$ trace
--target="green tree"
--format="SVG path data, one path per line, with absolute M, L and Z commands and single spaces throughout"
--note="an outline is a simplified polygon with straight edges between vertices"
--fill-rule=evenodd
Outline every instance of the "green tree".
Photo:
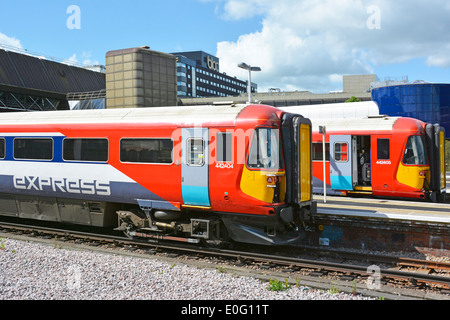
M 347 103 L 354 102 L 358 102 L 362 101 L 354 96 L 353 96 L 344 102 L 346 102 Z

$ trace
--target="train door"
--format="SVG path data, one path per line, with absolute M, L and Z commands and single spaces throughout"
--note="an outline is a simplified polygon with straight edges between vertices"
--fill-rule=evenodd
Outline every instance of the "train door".
M 181 152 L 182 158 L 181 179 L 183 203 L 186 205 L 210 207 L 209 188 L 208 157 L 209 153 L 208 148 L 208 128 L 182 128 L 182 148 Z
M 357 183 L 357 174 L 355 174 L 356 150 L 356 145 L 351 135 L 330 135 L 330 180 L 331 188 L 335 190 L 353 190 L 353 186 Z
M 371 187 L 371 151 L 370 136 L 354 136 L 353 138 L 356 142 L 356 165 L 358 177 L 357 182 L 358 189 L 362 191 L 367 191 L 371 190 L 370 185 Z

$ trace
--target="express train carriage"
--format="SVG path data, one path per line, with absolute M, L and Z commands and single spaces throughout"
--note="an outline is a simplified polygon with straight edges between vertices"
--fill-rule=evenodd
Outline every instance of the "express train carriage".
M 219 246 L 231 240 L 259 244 L 281 244 L 298 240 L 304 233 L 304 228 L 313 217 L 316 209 L 312 196 L 311 145 L 311 122 L 306 118 L 263 105 L 215 105 L 209 106 L 67 111 L 4 113 L 0 119 L 0 215 L 103 227 L 114 227 L 132 237 L 175 240 L 198 243 L 200 241 Z
M 356 117 L 342 114 L 334 118 L 326 118 L 326 115 L 311 119 L 313 123 L 313 160 L 314 192 L 324 194 L 324 178 L 326 183 L 326 194 L 339 195 L 362 194 L 384 197 L 409 198 L 415 198 L 441 202 L 445 200 L 446 187 L 445 174 L 445 133 L 443 128 L 437 124 L 428 124 L 414 118 L 391 117 L 380 115 L 370 109 L 374 116 Z M 300 112 L 305 111 L 300 107 L 286 107 L 282 110 L 293 112 Z M 343 106 L 351 111 L 353 104 L 347 104 Z M 323 160 L 325 153 L 325 179 Z

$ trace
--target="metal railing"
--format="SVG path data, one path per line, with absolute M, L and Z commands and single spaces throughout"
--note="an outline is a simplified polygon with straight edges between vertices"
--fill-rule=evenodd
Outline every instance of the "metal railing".
M 66 98 L 67 96 L 67 100 L 89 100 L 106 98 L 106 89 L 102 89 L 102 90 L 86 92 L 81 92 L 67 93 Z

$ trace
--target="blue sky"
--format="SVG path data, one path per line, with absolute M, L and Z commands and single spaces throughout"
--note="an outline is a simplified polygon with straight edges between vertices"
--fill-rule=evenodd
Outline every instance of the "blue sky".
M 234 40 L 243 32 L 254 31 L 258 26 L 251 21 L 228 22 L 219 18 L 215 13 L 215 4 L 201 1 L 171 0 L 140 0 L 116 1 L 108 0 L 78 1 L 74 0 L 68 1 L 30 1 L 18 0 L 16 1 L 2 1 L 2 13 L 9 13 L 0 20 L 0 32 L 14 38 L 19 39 L 23 47 L 29 50 L 62 58 L 67 58 L 75 54 L 90 53 L 93 60 L 104 61 L 105 53 L 109 50 L 148 45 L 158 51 L 171 52 L 179 50 L 204 50 L 215 54 L 217 42 L 223 40 Z M 67 12 L 67 8 L 74 3 L 80 8 L 80 17 L 81 25 L 80 29 L 67 29 L 66 21 L 73 15 Z
M 375 73 L 383 81 L 385 77 L 396 78 L 408 76 L 409 80 L 423 80 L 431 82 L 450 83 L 450 4 L 444 0 L 425 1 L 353 0 L 129 0 L 94 0 L 88 1 L 66 0 L 23 0 L 3 1 L 0 23 L 0 43 L 17 46 L 30 51 L 87 64 L 97 63 L 104 64 L 106 51 L 146 45 L 157 51 L 169 52 L 202 50 L 220 57 L 220 70 L 245 80 L 247 76 L 237 65 L 241 61 L 261 67 L 262 71 L 254 74 L 252 80 L 259 84 L 259 92 L 275 87 L 285 90 L 307 90 L 317 93 L 342 89 L 342 75 Z M 67 20 L 74 16 L 66 11 L 72 4 L 80 8 L 79 20 L 81 24 L 79 29 L 68 29 Z

